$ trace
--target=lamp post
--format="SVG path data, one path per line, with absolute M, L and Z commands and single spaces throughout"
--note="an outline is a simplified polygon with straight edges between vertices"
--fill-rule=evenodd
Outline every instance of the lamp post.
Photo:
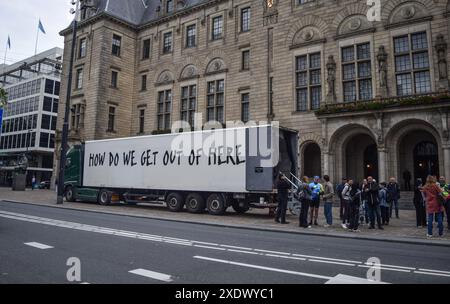
M 65 169 L 67 148 L 68 142 L 68 131 L 69 123 L 68 121 L 70 113 L 70 104 L 72 87 L 73 69 L 77 36 L 77 27 L 80 15 L 80 4 L 81 0 L 72 0 L 71 4 L 76 6 L 70 10 L 70 14 L 76 14 L 72 24 L 72 41 L 68 75 L 67 84 L 67 88 L 64 121 L 63 125 L 61 142 L 60 153 L 60 164 L 57 188 L 57 204 L 63 204 L 64 188 L 64 175 Z

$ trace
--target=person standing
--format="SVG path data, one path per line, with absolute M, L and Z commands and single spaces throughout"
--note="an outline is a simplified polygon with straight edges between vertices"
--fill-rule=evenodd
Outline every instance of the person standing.
M 350 219 L 348 229 L 353 232 L 359 232 L 359 213 L 361 201 L 361 192 L 359 188 L 355 184 L 350 191 L 349 211 L 349 215 Z
M 318 213 L 320 205 L 320 197 L 323 193 L 323 188 L 321 184 L 319 182 L 321 177 L 315 176 L 313 182 L 309 185 L 312 195 L 311 194 L 310 217 L 310 221 L 309 225 L 313 224 L 317 226 L 318 224 Z
M 407 168 L 403 173 L 404 184 L 405 186 L 405 191 L 411 191 L 411 180 L 412 176 L 410 171 Z
M 347 229 L 348 229 L 349 222 L 350 218 L 349 210 L 351 198 L 351 193 L 353 185 L 353 180 L 349 179 L 345 185 L 341 195 L 342 195 L 343 216 L 342 223 L 342 228 Z
M 382 225 L 389 225 L 390 216 L 389 213 L 389 205 L 387 201 L 387 191 L 386 186 L 387 186 L 386 182 L 381 182 L 383 183 L 380 183 L 379 197 L 380 209 L 381 213 Z
M 36 177 L 34 176 L 32 177 L 31 186 L 32 184 L 31 190 L 34 190 L 36 186 Z
M 391 177 L 388 185 L 387 186 L 387 200 L 390 205 L 390 216 L 392 219 L 393 208 L 395 208 L 396 219 L 397 218 L 398 220 L 399 216 L 398 201 L 400 198 L 400 188 L 394 177 Z
M 428 176 L 426 183 L 422 190 L 425 194 L 426 202 L 426 210 L 428 218 L 428 226 L 427 237 L 430 238 L 433 236 L 433 224 L 435 217 L 438 223 L 439 234 L 440 238 L 443 234 L 443 228 L 442 218 L 443 206 L 440 205 L 438 198 L 439 195 L 442 195 L 442 191 L 440 187 L 435 183 L 437 183 L 436 178 L 432 176 Z
M 308 225 L 308 215 L 309 207 L 311 203 L 311 192 L 309 186 L 309 179 L 306 175 L 302 178 L 302 182 L 299 186 L 299 199 L 301 203 L 301 209 L 299 219 L 299 227 L 306 228 L 310 228 L 312 227 Z
M 441 176 L 439 179 L 439 185 L 442 191 L 442 195 L 443 195 L 445 201 L 444 206 L 446 214 L 445 213 L 447 220 L 448 230 L 450 230 L 450 193 L 449 184 L 446 183 L 446 180 L 444 176 Z
M 378 195 L 379 187 L 375 181 L 374 181 L 373 177 L 369 176 L 367 179 L 368 181 L 368 185 L 365 191 L 367 194 L 368 205 L 369 209 L 370 221 L 370 225 L 369 229 L 375 229 L 375 218 L 376 218 L 378 229 L 383 230 L 383 228 L 381 222 L 381 213 L 379 203 Z
M 422 179 L 418 178 L 415 183 L 414 188 L 414 204 L 416 212 L 416 224 L 418 228 L 426 227 L 426 214 L 425 205 L 424 194 L 422 193 L 423 183 Z
M 324 179 L 325 182 L 323 186 L 324 190 L 323 198 L 324 206 L 324 213 L 326 221 L 325 228 L 331 227 L 333 223 L 333 218 L 332 214 L 333 210 L 334 188 L 332 183 L 330 182 L 330 178 L 327 174 L 326 176 L 325 174 Z
M 361 190 L 361 200 L 362 200 L 361 204 L 363 205 L 362 208 L 364 211 L 364 213 L 363 214 L 366 225 L 368 225 L 370 221 L 369 210 L 367 199 L 367 192 L 365 192 L 366 187 L 367 189 L 368 184 L 367 179 L 364 179 L 362 183 L 360 188 Z M 363 221 L 360 222 L 363 223 Z
M 277 185 L 278 195 L 278 205 L 276 217 L 275 222 L 283 224 L 288 224 L 288 222 L 286 222 L 286 214 L 288 201 L 288 197 L 289 189 L 291 188 L 291 184 L 287 181 L 287 177 L 282 174 L 279 174 Z
M 344 215 L 344 203 L 342 195 L 342 191 L 343 191 L 345 186 L 347 182 L 347 178 L 342 178 L 342 182 L 336 187 L 336 192 L 338 196 L 340 203 L 340 219 L 342 222 Z

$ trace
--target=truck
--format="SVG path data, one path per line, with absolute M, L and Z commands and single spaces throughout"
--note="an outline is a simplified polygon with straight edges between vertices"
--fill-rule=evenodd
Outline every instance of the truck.
M 140 203 L 163 204 L 172 212 L 179 212 L 185 209 L 192 213 L 202 213 L 206 211 L 213 215 L 223 215 L 230 206 L 238 213 L 244 213 L 251 208 L 276 208 L 276 184 L 279 173 L 297 175 L 298 161 L 298 133 L 294 130 L 283 128 L 273 124 L 262 125 L 143 136 L 90 141 L 71 147 L 67 153 L 64 178 L 65 199 L 70 202 L 77 201 L 95 202 L 102 205 L 108 205 L 114 202 L 135 205 Z

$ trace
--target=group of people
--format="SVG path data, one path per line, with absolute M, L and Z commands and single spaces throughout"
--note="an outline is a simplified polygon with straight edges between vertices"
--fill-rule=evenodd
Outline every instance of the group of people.
M 336 198 L 340 201 L 340 219 L 342 228 L 354 232 L 360 232 L 359 227 L 364 224 L 368 225 L 369 229 L 378 229 L 383 230 L 389 223 L 394 214 L 397 220 L 400 216 L 399 211 L 400 187 L 395 178 L 390 178 L 388 182 L 379 183 L 371 176 L 359 183 L 351 179 L 343 178 L 341 183 L 334 187 L 329 176 L 325 175 L 322 182 L 320 176 L 314 176 L 312 183 L 307 175 L 295 181 L 296 189 L 294 194 L 301 204 L 299 220 L 299 226 L 305 228 L 319 225 L 318 220 L 320 203 L 323 202 L 324 214 L 327 228 L 333 226 L 333 204 Z M 416 211 L 417 228 L 428 227 L 427 236 L 432 238 L 434 221 L 438 222 L 439 236 L 443 236 L 443 219 L 445 215 L 450 229 L 450 191 L 444 177 L 440 177 L 438 182 L 436 177 L 429 176 L 424 184 L 421 178 L 417 180 L 414 186 L 414 204 Z M 279 205 L 275 221 L 282 224 L 286 224 L 286 214 L 289 191 L 294 183 L 281 173 L 277 184 Z

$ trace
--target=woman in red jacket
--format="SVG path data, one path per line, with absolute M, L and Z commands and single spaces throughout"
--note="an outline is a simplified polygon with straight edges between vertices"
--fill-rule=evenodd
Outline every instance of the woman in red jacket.
M 437 185 L 437 181 L 435 177 L 428 175 L 426 183 L 422 190 L 425 194 L 426 198 L 426 211 L 428 215 L 428 232 L 427 237 L 431 238 L 433 235 L 433 221 L 436 215 L 439 231 L 439 236 L 443 236 L 443 231 L 444 229 L 442 219 L 443 206 L 439 204 L 438 197 L 442 192 L 441 188 Z

